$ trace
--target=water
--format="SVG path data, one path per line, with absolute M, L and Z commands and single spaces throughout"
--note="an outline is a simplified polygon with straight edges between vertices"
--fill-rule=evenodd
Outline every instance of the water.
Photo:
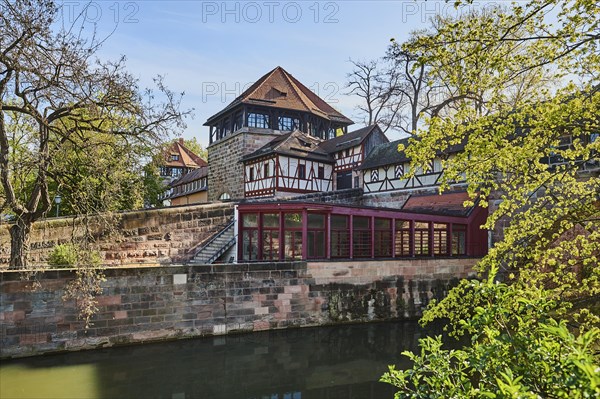
M 4 399 L 27 398 L 83 399 L 88 398 L 157 398 L 180 399 L 200 398 L 221 399 L 278 399 L 393 398 L 395 388 L 377 381 L 390 363 L 402 368 L 410 366 L 405 357 L 400 354 L 403 350 L 416 350 L 417 338 L 440 331 L 422 331 L 415 322 L 399 322 L 299 329 L 217 337 L 55 355 L 6 361 L 0 367 L 0 397 Z

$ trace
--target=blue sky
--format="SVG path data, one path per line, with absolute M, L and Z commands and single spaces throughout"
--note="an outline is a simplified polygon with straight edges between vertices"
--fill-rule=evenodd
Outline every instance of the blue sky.
M 187 120 L 188 128 L 181 134 L 186 138 L 196 137 L 205 147 L 208 142 L 208 128 L 202 126 L 206 119 L 227 105 L 248 85 L 276 66 L 281 66 L 344 114 L 357 122 L 350 130 L 361 127 L 355 108 L 359 98 L 347 95 L 346 74 L 352 69 L 348 59 L 368 60 L 384 55 L 391 37 L 402 42 L 411 30 L 427 27 L 430 17 L 437 13 L 452 13 L 452 5 L 439 1 L 418 2 L 412 1 L 216 1 L 121 1 L 110 0 L 92 2 L 64 1 L 63 6 L 63 19 L 67 22 L 83 12 L 90 27 L 95 24 L 101 38 L 112 32 L 99 53 L 101 59 L 115 59 L 122 55 L 127 56 L 127 69 L 140 80 L 142 86 L 151 86 L 153 76 L 165 75 L 167 87 L 177 92 L 185 92 L 182 108 L 194 108 L 194 118 Z M 390 139 L 398 138 L 398 134 L 390 133 Z

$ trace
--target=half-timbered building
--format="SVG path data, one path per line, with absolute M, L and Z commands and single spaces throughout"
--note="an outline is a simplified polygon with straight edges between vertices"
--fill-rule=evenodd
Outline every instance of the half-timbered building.
M 362 185 L 361 176 L 358 169 L 362 164 L 366 157 L 377 145 L 390 142 L 377 124 L 373 124 L 364 128 L 325 141 L 321 143 L 320 148 L 332 156 L 335 160 L 335 165 L 334 169 L 335 175 L 335 189 L 338 190 L 350 188 L 358 188 Z
M 244 189 L 245 197 L 263 197 L 292 196 L 298 194 L 329 191 L 333 190 L 333 171 L 335 162 L 332 157 L 319 147 L 320 140 L 299 131 L 295 131 L 278 137 L 258 150 L 242 158 L 244 165 Z
M 394 191 L 433 188 L 438 187 L 442 173 L 442 159 L 449 157 L 462 150 L 463 146 L 459 145 L 451 146 L 442 154 L 437 155 L 426 168 L 418 168 L 412 177 L 407 177 L 410 170 L 410 158 L 402 151 L 398 151 L 398 147 L 401 143 L 405 147 L 409 145 L 409 138 L 403 139 L 379 145 L 374 148 L 359 168 L 362 174 L 363 189 L 366 194 Z
M 222 110 L 208 119 L 204 125 L 210 128 L 208 149 L 209 159 L 209 200 L 243 198 L 245 193 L 244 172 L 244 164 L 239 162 L 241 158 L 253 153 L 278 137 L 297 130 L 316 139 L 323 140 L 347 133 L 347 127 L 354 123 L 328 104 L 281 67 L 277 67 L 262 77 Z

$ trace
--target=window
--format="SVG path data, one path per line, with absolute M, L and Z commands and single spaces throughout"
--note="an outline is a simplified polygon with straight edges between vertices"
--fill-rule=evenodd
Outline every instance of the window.
M 261 128 L 265 128 L 265 129 L 269 128 L 269 116 L 267 115 L 255 113 L 249 113 L 247 118 L 248 120 L 248 124 L 247 122 L 248 127 Z
M 300 123 L 299 119 L 288 117 L 279 117 L 278 120 L 278 129 L 281 130 L 286 131 L 290 131 L 299 129 Z
M 279 214 L 273 213 L 275 214 L 263 214 L 262 239 L 262 260 L 279 260 Z
M 452 240 L 451 244 L 452 250 L 452 255 L 466 255 L 466 225 L 454 224 L 452 226 Z
M 349 230 L 349 217 L 345 215 L 331 215 L 331 223 L 330 232 L 331 236 L 331 257 L 336 258 L 349 258 L 349 239 L 350 235 Z
M 219 200 L 227 200 L 231 199 L 231 198 L 230 194 L 225 192 L 226 193 L 223 193 L 219 196 Z
M 253 181 L 254 179 L 254 167 L 251 166 L 249 169 L 249 181 Z
M 307 258 L 325 258 L 326 254 L 325 253 L 326 237 L 325 233 L 326 221 L 326 215 L 309 213 L 307 216 L 308 221 L 307 232 Z
M 264 177 L 266 178 L 270 176 L 270 166 L 269 162 L 266 162 L 264 165 Z
M 345 156 L 348 157 L 350 156 L 350 149 L 346 149 L 345 152 Z
M 324 167 L 323 166 L 319 166 L 318 169 L 318 178 L 320 179 L 324 179 L 325 177 Z
M 371 171 L 371 181 L 374 182 L 378 181 L 379 180 L 378 169 L 375 169 Z
M 290 213 L 288 214 L 284 214 L 284 256 L 286 260 L 301 259 L 302 257 L 302 213 Z
M 374 242 L 375 247 L 374 250 L 375 257 L 392 257 L 392 244 L 391 219 L 375 218 L 375 222 L 374 229 L 375 229 Z
M 414 250 L 416 256 L 424 256 L 429 255 L 429 222 L 415 222 L 414 225 L 415 225 L 414 242 Z
M 248 261 L 257 260 L 258 256 L 258 214 L 245 214 L 241 216 L 242 222 L 242 260 Z
M 395 244 L 395 255 L 400 257 L 404 257 L 411 256 L 411 236 L 410 221 L 396 220 L 394 246 Z
M 298 166 L 298 178 L 301 179 L 306 179 L 306 166 L 302 164 L 301 164 L 299 165 Z
M 360 186 L 359 178 L 358 176 L 354 176 L 354 188 L 359 188 Z
M 395 166 L 395 171 L 394 175 L 396 179 L 401 179 L 404 174 L 404 165 L 402 164 L 400 164 Z
M 171 154 L 170 158 L 172 162 L 173 161 L 178 161 L 179 159 L 179 155 L 177 154 Z
M 360 258 L 371 257 L 371 230 L 370 226 L 371 218 L 367 217 L 363 217 L 355 216 L 353 219 L 353 258 Z
M 448 235 L 447 233 L 448 229 L 448 225 L 445 223 L 433 223 L 433 255 L 448 255 Z

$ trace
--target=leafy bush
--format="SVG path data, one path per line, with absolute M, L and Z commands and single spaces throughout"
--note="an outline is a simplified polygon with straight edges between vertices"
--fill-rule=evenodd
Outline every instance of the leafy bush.
M 59 267 L 73 267 L 76 265 L 78 258 L 78 249 L 75 245 L 68 243 L 64 244 L 60 244 L 55 246 L 49 256 L 48 263 L 50 266 Z
M 77 245 L 69 243 L 61 244 L 55 246 L 49 256 L 48 263 L 50 266 L 59 267 L 74 267 L 79 265 L 92 266 L 98 266 L 103 262 L 100 253 L 95 250 L 83 250 Z

